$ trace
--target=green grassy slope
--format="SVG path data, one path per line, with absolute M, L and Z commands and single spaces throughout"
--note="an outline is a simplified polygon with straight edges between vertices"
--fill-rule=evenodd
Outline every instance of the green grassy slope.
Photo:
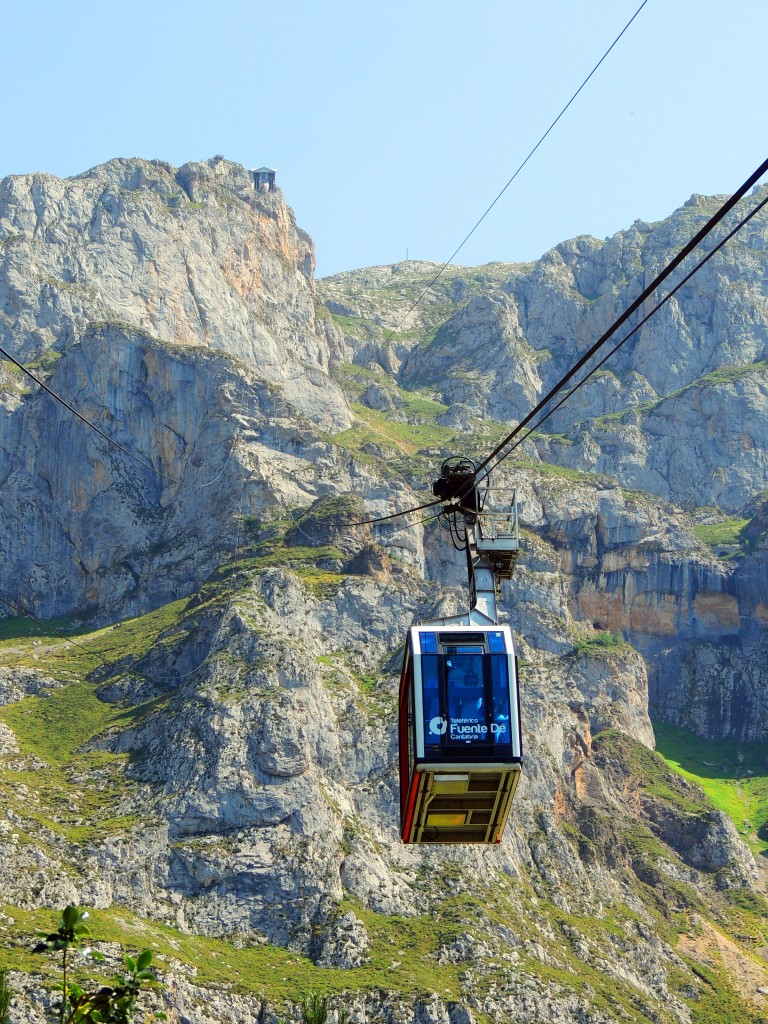
M 668 764 L 686 778 L 699 784 L 715 806 L 731 818 L 754 853 L 761 855 L 768 855 L 768 744 L 741 744 L 729 741 L 706 740 L 678 727 L 662 723 L 654 723 L 658 752 Z

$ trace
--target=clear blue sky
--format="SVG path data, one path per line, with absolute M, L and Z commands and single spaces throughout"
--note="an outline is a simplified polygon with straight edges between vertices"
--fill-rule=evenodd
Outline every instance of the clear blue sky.
M 248 166 L 273 165 L 287 201 L 316 244 L 319 275 L 406 258 L 446 260 L 637 7 L 641 0 L 291 0 L 195 2 L 133 0 L 132 4 L 15 0 L 3 12 L 3 57 L 0 71 L 4 100 L 0 176 L 43 170 L 66 178 L 117 155 L 159 158 L 178 164 L 219 154 Z M 660 220 L 694 193 L 733 192 L 768 153 L 765 104 L 768 4 L 754 0 L 650 0 L 628 33 L 455 262 L 467 264 L 536 258 L 550 246 L 577 234 L 610 235 L 638 218 Z

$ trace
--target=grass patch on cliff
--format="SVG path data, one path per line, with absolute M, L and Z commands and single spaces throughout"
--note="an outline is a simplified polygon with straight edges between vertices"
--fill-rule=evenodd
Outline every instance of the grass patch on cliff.
M 600 474 L 570 468 L 547 462 L 538 462 L 526 457 L 517 460 L 522 467 L 531 469 L 543 475 L 572 481 L 594 484 L 600 482 L 614 484 L 608 478 Z
M 657 504 L 659 500 L 658 496 L 653 495 L 648 492 L 640 490 L 620 487 L 620 490 L 626 502 L 645 504 Z
M 314 595 L 318 599 L 323 600 L 332 599 L 346 578 L 343 574 L 319 568 L 315 566 L 299 566 L 291 570 Z
M 574 639 L 574 652 L 580 655 L 596 655 L 616 653 L 623 650 L 629 649 L 630 645 L 625 641 L 620 633 L 612 633 L 608 631 L 600 631 L 592 633 L 582 633 Z
M 384 328 L 361 316 L 351 316 L 332 312 L 328 310 L 329 317 L 342 332 L 364 342 L 373 340 L 384 333 Z
M 658 753 L 669 766 L 685 778 L 700 785 L 715 807 L 727 814 L 733 821 L 743 838 L 755 853 L 768 855 L 768 744 L 746 744 L 725 740 L 717 741 L 704 739 L 679 727 L 663 723 L 654 723 Z
M 142 919 L 128 911 L 114 908 L 92 912 L 90 922 L 97 948 L 100 941 L 116 942 L 130 951 L 147 945 L 153 949 L 156 967 L 161 971 L 169 959 L 179 961 L 192 969 L 194 983 L 200 986 L 224 984 L 269 1000 L 283 1010 L 303 994 L 339 995 L 346 992 L 366 990 L 431 991 L 438 987 L 450 997 L 457 998 L 459 990 L 457 971 L 431 970 L 423 963 L 434 947 L 434 931 L 421 919 L 388 917 L 362 912 L 375 949 L 366 967 L 349 970 L 319 969 L 304 957 L 266 944 L 239 949 L 224 940 L 185 934 L 166 924 Z M 0 966 L 41 974 L 47 986 L 57 974 L 54 957 L 32 955 L 35 931 L 49 931 L 55 917 L 50 909 L 30 911 L 5 903 L 0 930 L 4 940 L 0 947 Z M 423 979 L 412 974 L 414 965 L 422 965 Z M 89 974 L 90 970 L 77 965 L 78 975 Z
M 90 843 L 111 834 L 130 832 L 139 818 L 124 807 L 136 788 L 124 775 L 129 755 L 100 750 L 81 749 L 91 740 L 110 728 L 122 728 L 141 717 L 146 709 L 156 710 L 157 700 L 130 708 L 101 701 L 94 692 L 98 684 L 85 680 L 76 680 L 50 692 L 47 696 L 33 696 L 1 709 L 0 719 L 13 730 L 21 754 L 0 758 L 0 798 L 5 806 L 14 809 L 18 819 L 26 822 L 26 842 L 40 837 L 39 828 L 59 835 L 76 844 Z M 25 759 L 34 759 L 25 767 Z
M 96 670 L 128 660 L 134 662 L 163 640 L 162 634 L 182 621 L 188 604 L 182 599 L 141 617 L 88 633 L 78 630 L 76 645 L 58 637 L 43 640 L 15 635 L 0 642 L 0 665 L 30 669 L 58 681 L 59 685 L 0 708 L 0 719 L 13 731 L 20 753 L 0 758 L 0 798 L 26 824 L 17 830 L 26 833 L 22 841 L 45 841 L 45 831 L 61 836 L 74 843 L 89 843 L 104 835 L 130 831 L 139 819 L 127 807 L 135 787 L 124 777 L 128 755 L 86 749 L 90 741 L 110 729 L 123 730 L 155 711 L 165 698 L 157 698 L 137 704 L 104 702 L 96 694 L 100 681 L 92 677 Z
M 422 448 L 442 445 L 447 447 L 456 432 L 451 428 L 443 427 L 431 422 L 399 422 L 389 418 L 386 413 L 373 410 L 361 405 L 352 404 L 358 422 L 351 428 L 332 437 L 331 442 L 354 451 L 358 451 L 367 444 L 374 443 L 386 448 L 394 449 L 411 455 Z M 421 399 L 420 403 L 427 403 L 429 399 Z
M 392 395 L 397 403 L 398 411 L 407 416 L 431 421 L 447 410 L 447 406 L 434 398 L 429 388 L 423 388 L 413 391 L 399 386 L 393 377 L 383 372 L 377 372 L 355 364 L 345 363 L 334 368 L 335 377 L 349 393 L 359 397 L 370 384 L 378 384 Z
M 689 969 L 702 983 L 696 995 L 690 995 L 690 984 L 687 978 L 681 986 L 681 996 L 690 1009 L 692 1024 L 761 1024 L 765 1024 L 765 1017 L 761 1012 L 741 998 L 729 980 L 729 973 L 722 964 L 703 963 L 688 956 L 681 957 Z
M 181 620 L 188 599 L 180 599 L 142 616 L 126 620 L 104 628 L 90 631 L 80 628 L 71 632 L 77 643 L 71 643 L 63 637 L 49 636 L 43 644 L 38 641 L 18 643 L 22 627 L 18 619 L 6 620 L 11 635 L 5 639 L 0 638 L 0 664 L 10 667 L 22 667 L 31 668 L 58 678 L 68 673 L 83 676 L 106 664 L 119 661 L 129 656 L 142 657 L 156 643 L 160 634 Z M 53 620 L 60 632 L 67 631 L 68 624 L 62 620 Z
M 43 759 L 52 765 L 61 766 L 70 763 L 80 747 L 108 726 L 114 706 L 101 701 L 95 694 L 95 684 L 80 679 L 53 691 L 48 696 L 32 696 L 3 708 L 0 717 L 13 731 L 23 752 Z
M 642 780 L 644 793 L 663 801 L 689 813 L 707 813 L 712 809 L 707 796 L 700 788 L 685 781 L 659 753 L 649 749 L 638 741 L 615 729 L 609 729 L 597 734 L 593 741 L 593 749 L 601 760 L 611 761 L 621 766 L 624 774 Z
M 120 943 L 125 949 L 153 948 L 157 969 L 162 972 L 165 960 L 178 960 L 194 970 L 195 985 L 231 985 L 235 990 L 266 998 L 282 1010 L 305 994 L 316 993 L 333 997 L 356 991 L 394 990 L 406 996 L 425 996 L 437 989 L 445 1000 L 459 1000 L 462 996 L 458 966 L 450 964 L 439 965 L 432 956 L 439 940 L 432 919 L 378 915 L 355 907 L 355 912 L 363 919 L 370 935 L 369 961 L 359 968 L 320 968 L 302 955 L 268 944 L 238 947 L 226 940 L 180 932 L 169 924 L 143 919 L 121 907 L 92 911 L 90 923 L 95 940 Z M 41 973 L 50 978 L 55 974 L 52 958 L 34 956 L 30 951 L 35 930 L 49 930 L 56 914 L 49 910 L 30 911 L 6 904 L 1 909 L 15 920 L 13 924 L 0 923 L 0 933 L 6 938 L 0 947 L 0 965 Z
M 678 398 L 688 392 L 696 389 L 730 384 L 755 374 L 760 375 L 768 375 L 768 361 L 758 361 L 753 363 L 719 367 L 686 385 L 656 399 L 642 403 L 630 409 L 604 414 L 594 419 L 594 425 L 599 428 L 610 429 L 618 423 L 635 416 L 643 417 L 657 410 L 666 401 Z
M 284 536 L 259 542 L 244 556 L 223 566 L 216 575 L 217 580 L 236 578 L 244 574 L 251 575 L 269 568 L 283 568 L 297 576 L 308 589 L 318 598 L 325 599 L 333 596 L 346 578 L 342 573 L 317 565 L 319 561 L 337 562 L 344 559 L 343 553 L 333 545 L 307 546 L 284 544 Z M 297 525 L 300 531 L 300 519 Z
M 355 968 L 322 968 L 302 955 L 267 943 L 251 945 L 179 931 L 171 922 L 145 919 L 120 906 L 92 911 L 90 922 L 98 949 L 99 942 L 118 943 L 126 952 L 151 947 L 157 971 L 186 969 L 190 981 L 201 989 L 223 986 L 222 997 L 230 990 L 269 1001 L 280 1015 L 292 1012 L 302 995 L 328 996 L 333 1006 L 348 1006 L 354 994 L 374 995 L 381 999 L 431 1001 L 436 993 L 444 1003 L 472 1001 L 474 1018 L 481 1024 L 489 1024 L 498 1014 L 482 1009 L 485 998 L 514 1005 L 521 986 L 557 998 L 584 998 L 585 983 L 592 989 L 587 998 L 590 1009 L 637 1024 L 652 1019 L 663 1023 L 677 1018 L 664 1012 L 661 998 L 641 997 L 631 981 L 613 977 L 603 969 L 602 951 L 616 955 L 619 948 L 631 955 L 636 939 L 629 912 L 600 920 L 569 914 L 544 901 L 515 900 L 515 893 L 506 892 L 508 914 L 500 922 L 545 949 L 540 957 L 528 944 L 510 945 L 508 939 L 489 935 L 484 896 L 493 896 L 493 890 L 483 891 L 449 896 L 418 917 L 378 914 L 362 906 L 357 900 L 345 899 L 337 908 L 338 917 L 351 910 L 365 926 L 369 940 L 364 963 Z M 686 958 L 670 979 L 672 989 L 681 990 L 699 1024 L 752 1019 L 730 987 L 726 971 L 702 973 L 699 962 Z M 0 965 L 41 974 L 46 988 L 57 974 L 52 957 L 31 954 L 35 931 L 48 931 L 56 914 L 51 910 L 27 910 L 5 903 L 0 921 Z M 583 936 L 596 956 L 585 961 L 579 941 Z M 468 944 L 470 949 L 478 939 L 478 955 L 462 956 L 460 949 Z M 449 951 L 458 938 L 457 957 L 440 957 L 441 951 Z M 705 983 L 694 996 L 690 992 L 696 977 Z M 712 1016 L 716 1009 L 732 1016 Z
M 7 640 L 25 639 L 30 637 L 50 639 L 62 639 L 56 637 L 54 631 L 75 637 L 91 631 L 84 627 L 74 626 L 69 620 L 61 619 L 54 619 L 40 620 L 39 623 L 25 616 L 12 616 L 0 620 L 0 644 Z
M 51 770 L 39 767 L 28 770 L 0 771 L 0 797 L 4 806 L 14 812 L 14 828 L 21 843 L 45 848 L 48 842 L 58 836 L 75 845 L 87 845 L 100 842 L 110 836 L 130 834 L 141 820 L 138 814 L 121 809 L 121 805 L 133 794 L 135 787 L 125 779 L 124 764 L 128 757 L 99 752 L 80 758 L 66 770 Z
M 385 373 L 384 369 L 373 370 L 368 366 L 364 366 L 353 363 L 344 362 L 333 366 L 333 375 L 343 386 L 358 395 L 370 383 L 379 383 L 388 386 L 394 386 L 394 378 Z M 337 315 L 333 314 L 334 319 L 337 319 Z M 355 324 L 361 322 L 356 320 Z
M 465 893 L 442 900 L 430 913 L 415 917 L 379 914 L 364 908 L 357 900 L 344 900 L 337 909 L 338 916 L 351 910 L 365 926 L 369 939 L 365 963 L 355 968 L 320 968 L 302 955 L 267 943 L 241 946 L 230 941 L 182 932 L 167 922 L 147 920 L 119 906 L 92 911 L 90 923 L 97 948 L 99 942 L 119 943 L 127 952 L 150 947 L 159 973 L 172 961 L 181 962 L 191 971 L 190 981 L 202 988 L 223 985 L 270 1001 L 281 1014 L 310 992 L 329 997 L 337 1005 L 347 1005 L 350 993 L 391 993 L 397 998 L 431 1000 L 434 992 L 446 1003 L 464 1001 L 472 994 L 482 999 L 519 982 L 520 973 L 543 988 L 553 985 L 564 995 L 580 993 L 585 979 L 594 987 L 596 1006 L 621 1008 L 623 1019 L 642 1023 L 643 1015 L 633 1004 L 631 991 L 598 969 L 582 963 L 563 938 L 553 939 L 556 959 L 545 962 L 525 953 L 513 970 L 492 951 L 488 958 L 440 962 L 437 955 L 462 935 L 481 940 L 485 908 L 480 897 Z M 14 920 L 0 919 L 0 965 L 41 974 L 47 985 L 56 974 L 53 957 L 32 955 L 35 930 L 49 930 L 56 914 L 51 910 L 26 910 L 5 903 L 0 909 Z M 538 928 L 515 913 L 516 928 L 538 938 Z M 476 1005 L 475 1018 L 484 1024 L 489 1017 Z M 497 939 L 499 953 L 506 952 L 507 944 Z M 552 906 L 554 924 L 559 924 L 559 912 Z M 584 918 L 584 928 L 593 923 Z
M 748 519 L 735 517 L 708 524 L 700 523 L 693 523 L 693 533 L 703 543 L 711 547 L 728 546 L 738 546 L 742 544 L 741 532 L 748 523 Z
M 768 361 L 757 361 L 753 363 L 733 366 L 724 366 L 711 371 L 700 378 L 689 387 L 725 384 L 729 384 L 754 374 L 768 374 Z

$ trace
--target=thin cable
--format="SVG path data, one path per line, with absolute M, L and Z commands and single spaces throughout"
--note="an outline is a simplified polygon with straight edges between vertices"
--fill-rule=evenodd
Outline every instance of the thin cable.
M 427 509 L 431 508 L 442 503 L 442 499 L 436 499 L 400 512 L 393 513 L 385 516 L 377 517 L 371 519 L 343 524 L 349 526 L 359 526 L 378 523 L 394 519 Z
M 81 414 L 37 377 L 34 373 L 18 361 L 0 346 L 0 354 L 19 368 L 56 400 L 62 404 L 85 424 L 95 430 L 110 444 L 116 447 L 144 468 L 148 469 L 158 477 L 183 487 L 194 489 L 204 489 L 213 485 L 222 477 L 233 455 L 237 442 L 236 438 L 233 442 L 223 467 L 212 479 L 201 484 L 186 482 L 163 473 L 148 462 L 135 455 L 108 435 L 86 417 Z M 107 357 L 120 371 L 138 382 L 140 378 L 130 372 L 115 359 L 97 337 L 90 335 L 89 340 L 96 343 Z M 20 272 L 11 261 L 8 253 L 0 253 L 0 259 L 12 269 Z M 112 312 L 101 298 L 101 313 L 106 316 Z M 164 429 L 173 431 L 164 424 L 160 424 Z
M 34 622 L 45 631 L 50 633 L 62 639 L 89 654 L 93 653 L 84 646 L 49 624 L 38 618 L 30 612 L 14 604 L 10 601 L 0 596 L 0 602 L 12 610 L 16 615 L 23 616 Z
M 653 309 L 634 327 L 572 388 L 513 444 L 491 467 L 485 470 L 485 476 L 481 479 L 487 479 L 490 472 L 512 453 L 552 415 L 581 387 L 660 309 L 718 252 L 759 212 L 768 204 L 768 195 L 745 216 L 713 249 L 709 251 Z
M 222 477 L 234 453 L 238 439 L 233 439 L 231 446 L 223 467 L 213 478 L 201 484 L 188 482 L 171 476 L 157 469 L 148 462 L 133 453 L 114 439 L 81 413 L 55 392 L 27 367 L 0 346 L 0 355 L 15 365 L 36 383 L 49 395 L 71 412 L 87 426 L 96 431 L 103 439 L 144 468 L 149 470 L 158 477 L 181 487 L 201 490 L 211 486 Z
M 128 370 L 111 354 L 106 346 L 93 332 L 87 335 L 88 341 L 97 345 L 108 360 L 116 366 L 119 372 L 129 377 L 138 383 L 142 383 L 141 378 Z M 198 490 L 204 489 L 211 486 L 219 480 L 225 472 L 237 446 L 237 439 L 233 439 L 223 468 L 211 479 L 203 483 L 180 482 L 181 486 Z M 175 431 L 164 423 L 159 426 L 175 436 Z M 193 447 L 192 454 L 197 454 L 197 450 Z M 104 312 L 109 312 L 105 303 Z M 81 346 L 85 338 L 80 341 Z
M 408 523 L 396 529 L 389 532 L 388 536 L 392 536 L 397 533 L 404 531 L 431 521 L 437 519 L 442 516 L 442 509 L 441 511 L 424 517 L 413 523 Z
M 436 274 L 419 295 L 398 323 L 375 350 L 368 362 L 374 359 L 400 329 L 411 314 L 420 304 L 451 263 L 515 180 L 561 119 L 615 47 L 645 6 L 648 0 L 644 0 L 564 106 L 523 160 L 503 187 L 458 246 L 442 265 Z M 348 384 L 354 383 L 360 376 L 354 376 Z
M 93 422 L 79 412 L 64 399 L 55 392 L 36 375 L 3 348 L 0 345 L 0 355 L 23 371 L 29 377 L 51 397 L 58 402 L 72 413 L 87 426 L 93 430 L 106 441 L 142 467 L 149 470 L 159 477 L 172 483 L 184 485 L 182 481 L 168 475 L 157 469 L 134 454 L 107 434 Z
M 755 183 L 768 171 L 768 158 L 756 169 L 744 183 L 720 208 L 601 336 L 590 348 L 501 442 L 477 468 L 476 474 L 485 469 L 500 453 L 544 408 L 615 333 L 642 304 L 718 224 Z
M 430 508 L 442 503 L 442 499 L 436 499 L 431 501 L 408 509 L 383 516 L 370 518 L 365 520 L 355 521 L 350 522 L 339 519 L 336 523 L 329 523 L 329 525 L 348 527 L 355 527 L 383 522 L 404 516 Z M 301 530 L 300 523 L 302 520 L 294 521 L 294 526 Z
M 180 485 L 181 481 L 167 475 L 156 469 L 150 464 L 139 458 L 118 442 L 112 438 L 86 417 L 80 413 L 55 392 L 36 375 L 8 352 L 0 345 L 0 355 L 16 366 L 40 387 L 51 397 L 65 407 L 87 426 L 92 429 L 111 445 L 115 447 L 144 468 L 173 483 Z M 0 254 L 2 258 L 12 269 L 16 269 L 11 262 L 8 254 Z

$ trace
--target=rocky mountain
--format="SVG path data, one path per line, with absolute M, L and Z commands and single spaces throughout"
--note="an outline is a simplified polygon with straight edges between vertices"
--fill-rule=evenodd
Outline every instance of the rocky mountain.
M 1 435 L 4 586 L 45 616 L 89 607 L 112 616 L 144 610 L 200 583 L 231 547 L 232 518 L 276 499 L 298 505 L 306 499 L 291 456 L 318 432 L 337 432 L 352 423 L 346 402 L 327 374 L 334 335 L 315 321 L 312 278 L 313 248 L 279 195 L 255 191 L 250 172 L 221 160 L 174 169 L 165 164 L 118 160 L 65 183 L 45 174 L 5 179 L 0 190 L 0 309 L 2 346 L 44 372 L 53 391 L 77 400 L 79 411 L 150 467 L 96 441 L 92 433 L 5 362 L 2 387 L 4 422 Z M 244 462 L 255 467 L 266 451 L 271 468 L 251 475 Z
M 354 324 L 347 334 L 350 358 L 369 355 L 381 344 L 377 357 L 405 386 L 432 383 L 444 404 L 469 405 L 476 415 L 507 421 L 519 420 L 618 316 L 718 208 L 725 197 L 694 196 L 668 219 L 655 225 L 640 222 L 604 241 L 585 236 L 560 244 L 532 265 L 495 264 L 472 271 L 450 266 L 432 286 L 439 265 L 411 263 L 341 274 L 322 283 L 321 292 L 329 309 Z M 539 444 L 548 461 L 610 475 L 629 487 L 654 493 L 688 509 L 711 505 L 735 513 L 755 494 L 766 489 L 766 356 L 768 352 L 768 304 L 765 294 L 765 252 L 768 241 L 768 215 L 763 210 L 614 355 L 612 359 L 548 421 Z M 764 198 L 768 186 L 760 186 L 731 213 L 713 244 Z M 704 252 L 692 255 L 669 282 L 672 287 Z M 426 289 L 425 304 L 409 314 L 410 304 Z
M 313 248 L 279 193 L 262 192 L 245 169 L 218 158 L 178 169 L 157 161 L 117 160 L 65 182 L 40 174 L 0 182 L 0 323 L 3 347 L 125 450 L 109 444 L 9 362 L 0 363 L 0 594 L 10 615 L 0 623 L 0 927 L 15 1000 L 13 1023 L 40 1021 L 51 1002 L 52 965 L 29 949 L 66 901 L 89 906 L 108 959 L 121 947 L 153 947 L 165 986 L 156 996 L 175 1022 L 266 1022 L 296 1015 L 300 994 L 321 993 L 353 1020 L 483 1024 L 492 1020 L 688 1023 L 763 1019 L 768 1003 L 765 852 L 768 847 L 766 669 L 765 366 L 765 220 L 734 241 L 541 431 L 495 471 L 493 485 L 518 495 L 525 549 L 500 604 L 517 637 L 522 673 L 526 772 L 500 847 L 403 847 L 398 836 L 395 711 L 400 643 L 410 623 L 466 606 L 463 560 L 435 520 L 353 524 L 421 504 L 446 455 L 483 456 L 707 216 L 717 199 L 695 198 L 660 225 L 637 224 L 611 239 L 564 242 L 534 265 L 497 264 L 473 269 L 410 263 L 313 280 Z M 13 608 L 53 621 L 47 632 Z

